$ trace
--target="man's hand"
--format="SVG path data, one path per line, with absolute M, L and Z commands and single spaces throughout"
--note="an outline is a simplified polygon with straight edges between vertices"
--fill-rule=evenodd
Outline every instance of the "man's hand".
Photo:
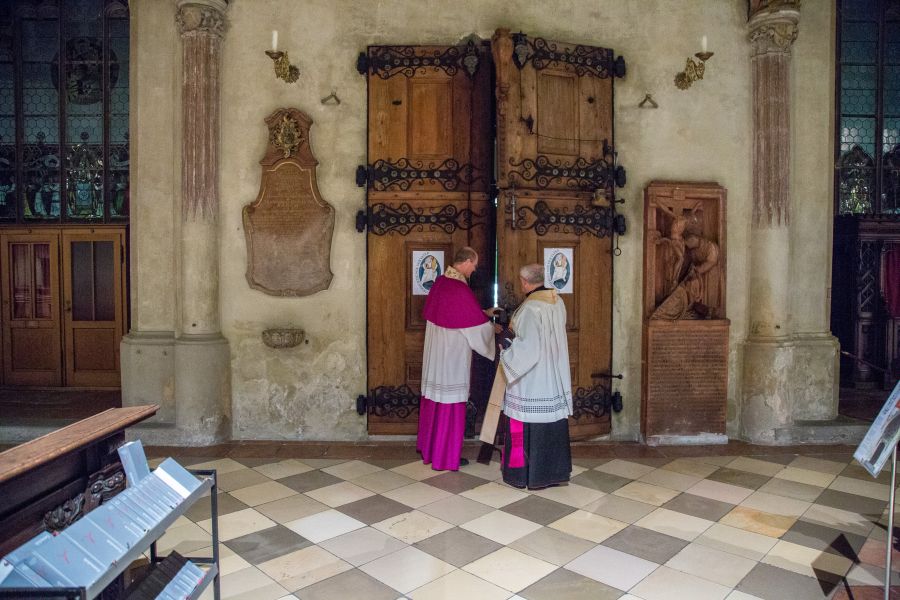
M 483 309 L 483 313 L 489 318 L 491 318 L 495 316 L 498 312 L 502 310 L 500 307 L 488 307 L 490 308 Z

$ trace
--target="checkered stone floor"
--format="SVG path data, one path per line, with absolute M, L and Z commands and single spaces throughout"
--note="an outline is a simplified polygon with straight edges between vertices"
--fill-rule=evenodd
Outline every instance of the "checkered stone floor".
M 489 466 L 473 463 L 457 472 L 437 472 L 417 461 L 236 458 L 209 460 L 174 457 L 184 465 L 218 469 L 223 597 L 259 600 L 293 599 L 312 600 L 362 598 L 374 600 L 460 598 L 476 600 L 506 599 L 739 600 L 792 600 L 869 597 L 849 586 L 878 586 L 883 580 L 889 482 L 887 474 L 875 481 L 844 452 L 818 455 L 713 456 L 637 459 L 576 459 L 571 484 L 530 493 L 503 484 L 496 461 Z M 174 549 L 186 555 L 209 555 L 209 504 L 201 501 L 169 529 L 159 544 L 161 553 Z

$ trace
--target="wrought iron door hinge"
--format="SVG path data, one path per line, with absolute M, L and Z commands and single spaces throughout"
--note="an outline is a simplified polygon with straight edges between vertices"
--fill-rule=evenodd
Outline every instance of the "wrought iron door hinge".
M 616 234 L 620 236 L 625 234 L 627 229 L 626 224 L 626 217 L 622 214 L 616 214 L 614 218 L 613 228 Z
M 363 415 L 366 414 L 368 407 L 368 397 L 362 394 L 357 397 L 356 402 L 356 410 L 359 415 Z
M 612 71 L 617 78 L 624 78 L 626 74 L 626 65 L 623 57 L 620 54 L 615 60 L 613 64 Z
M 623 399 L 621 394 L 617 389 L 611 396 L 611 407 L 613 411 L 617 413 L 622 411 L 623 407 Z
M 366 52 L 360 52 L 358 56 L 356 64 L 356 68 L 360 75 L 366 75 L 368 71 L 369 67 L 369 61 L 368 56 Z
M 367 229 L 369 222 L 369 215 L 367 209 L 359 209 L 356 215 L 356 228 L 357 232 L 362 233 Z
M 369 180 L 369 176 L 370 170 L 367 165 L 358 165 L 355 174 L 355 179 L 357 187 L 365 187 Z

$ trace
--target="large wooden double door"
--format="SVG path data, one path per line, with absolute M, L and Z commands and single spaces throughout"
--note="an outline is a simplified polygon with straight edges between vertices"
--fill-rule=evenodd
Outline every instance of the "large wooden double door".
M 368 227 L 368 392 L 359 405 L 367 409 L 369 433 L 414 433 L 416 429 L 425 324 L 421 316 L 429 276 L 423 267 L 450 265 L 454 251 L 467 244 L 480 252 L 479 269 L 470 283 L 482 306 L 492 306 L 496 294 L 500 305 L 512 311 L 522 300 L 517 273 L 523 264 L 563 261 L 566 278 L 557 282 L 568 311 L 568 332 L 576 412 L 569 424 L 573 437 L 609 433 L 611 346 L 613 232 L 623 221 L 614 214 L 614 186 L 624 184 L 624 174 L 613 159 L 613 77 L 624 75 L 624 66 L 609 49 L 554 42 L 498 30 L 491 43 L 473 41 L 461 46 L 376 46 L 360 57 L 360 71 L 368 77 L 369 163 L 358 172 L 358 183 L 367 186 L 367 211 L 360 215 L 359 228 Z M 484 405 L 493 375 L 492 367 L 475 360 L 469 419 L 475 421 Z
M 35 228 L 0 230 L 0 296 L 2 300 L 2 385 L 13 386 L 120 387 L 119 345 L 124 329 L 124 230 L 120 228 Z

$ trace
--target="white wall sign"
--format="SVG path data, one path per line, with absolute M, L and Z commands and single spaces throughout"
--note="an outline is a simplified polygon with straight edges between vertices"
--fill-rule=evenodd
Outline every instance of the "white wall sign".
M 413 295 L 427 295 L 431 287 L 438 276 L 442 275 L 445 267 L 444 258 L 444 252 L 440 250 L 426 250 L 424 251 L 413 251 L 412 256 L 412 291 Z
M 544 286 L 550 289 L 556 289 L 559 293 L 566 294 L 573 294 L 573 273 L 574 267 L 573 252 L 573 248 L 544 248 Z

